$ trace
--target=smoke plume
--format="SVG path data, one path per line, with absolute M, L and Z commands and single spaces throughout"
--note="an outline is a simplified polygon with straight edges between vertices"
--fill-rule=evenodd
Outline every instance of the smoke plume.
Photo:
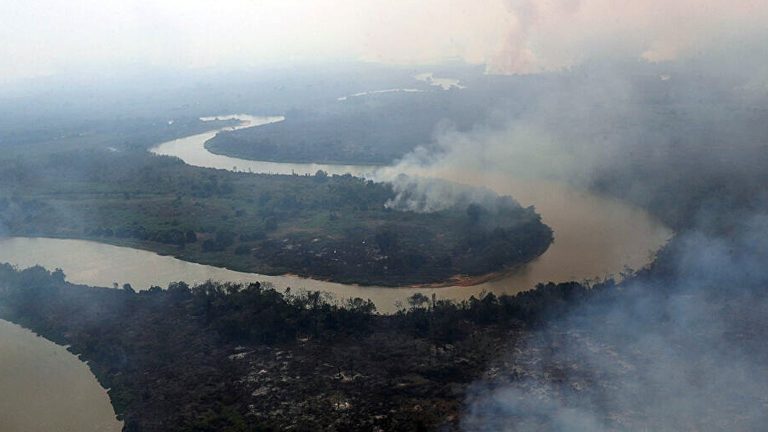
M 425 213 L 440 211 L 454 207 L 463 210 L 470 204 L 476 204 L 494 212 L 498 205 L 504 203 L 507 208 L 511 206 L 520 207 L 511 197 L 501 197 L 487 188 L 475 187 L 432 178 L 410 177 L 404 174 L 399 174 L 395 179 L 390 181 L 396 193 L 394 198 L 385 203 L 386 207 L 398 210 Z
M 768 301 L 765 290 L 768 274 L 764 264 L 768 258 L 768 213 L 763 212 L 744 222 L 733 239 L 716 238 L 696 232 L 684 235 L 675 246 L 667 279 L 637 280 L 629 283 L 616 295 L 602 294 L 514 346 L 507 357 L 497 361 L 471 391 L 462 425 L 465 431 L 590 431 L 635 430 L 673 431 L 686 430 L 711 431 L 742 431 L 761 430 L 768 419 L 766 388 L 768 381 L 765 371 L 768 355 L 763 339 L 768 323 L 765 317 Z

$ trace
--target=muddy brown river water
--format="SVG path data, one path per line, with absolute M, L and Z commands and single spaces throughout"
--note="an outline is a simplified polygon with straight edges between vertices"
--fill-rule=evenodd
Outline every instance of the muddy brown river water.
M 281 289 L 287 288 L 325 291 L 339 297 L 371 298 L 381 313 L 393 312 L 415 292 L 458 300 L 485 292 L 511 294 L 530 289 L 538 282 L 597 279 L 618 274 L 627 268 L 641 268 L 651 261 L 654 253 L 671 237 L 671 231 L 642 210 L 617 200 L 600 196 L 553 182 L 516 180 L 502 174 L 433 169 L 407 173 L 439 178 L 492 189 L 498 193 L 511 195 L 525 206 L 534 205 L 546 223 L 555 231 L 555 242 L 542 256 L 522 269 L 498 279 L 471 286 L 456 286 L 437 288 L 389 288 L 341 284 L 289 276 L 264 276 L 187 262 L 146 251 L 80 240 L 17 237 L 0 239 L 0 261 L 24 267 L 40 264 L 50 269 L 62 268 L 70 282 L 109 287 L 114 283 L 129 283 L 137 289 L 182 280 L 192 283 L 210 279 L 226 281 L 266 281 Z M 116 431 L 120 429 L 106 395 L 84 363 L 61 347 L 7 322 L 0 320 L 0 432 L 69 431 Z M 153 153 L 178 157 L 190 165 L 250 172 L 289 174 L 314 174 L 319 168 L 331 174 L 352 174 L 378 179 L 388 170 L 367 166 L 277 163 L 245 160 L 212 154 L 205 149 L 204 143 L 216 134 L 218 130 L 163 143 L 152 149 Z M 219 117 L 243 120 L 241 127 L 251 127 L 284 120 L 281 116 L 263 117 L 236 115 Z

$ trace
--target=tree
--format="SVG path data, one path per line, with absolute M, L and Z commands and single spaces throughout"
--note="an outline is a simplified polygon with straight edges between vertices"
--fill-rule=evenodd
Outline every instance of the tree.
M 416 293 L 411 296 L 407 300 L 409 304 L 410 304 L 412 308 L 421 308 L 428 304 L 430 300 L 427 296 L 421 293 Z
M 467 205 L 466 213 L 471 223 L 477 223 L 484 212 L 484 209 L 479 205 L 475 203 Z
M 56 268 L 51 274 L 53 280 L 56 282 L 60 283 L 64 283 L 65 279 L 65 275 L 62 269 L 58 268 Z
M 327 180 L 328 176 L 328 174 L 326 171 L 322 170 L 318 170 L 315 174 L 314 179 L 321 182 Z
M 392 231 L 388 229 L 380 231 L 376 233 L 375 238 L 376 243 L 382 253 L 387 254 L 394 250 L 398 242 L 397 234 Z
M 185 233 L 185 239 L 186 243 L 195 243 L 197 240 L 197 236 L 195 232 L 191 230 L 187 230 Z

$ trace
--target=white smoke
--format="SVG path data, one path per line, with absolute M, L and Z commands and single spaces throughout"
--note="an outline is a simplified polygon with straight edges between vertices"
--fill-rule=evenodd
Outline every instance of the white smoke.
M 768 215 L 759 213 L 742 225 L 735 239 L 724 239 L 693 232 L 682 240 L 674 258 L 674 270 L 670 279 L 661 283 L 637 281 L 623 288 L 614 298 L 601 301 L 599 297 L 552 322 L 548 327 L 517 343 L 509 355 L 495 363 L 484 379 L 475 384 L 470 392 L 462 425 L 465 431 L 598 431 L 631 430 L 675 431 L 684 430 L 711 431 L 760 431 L 768 420 L 768 374 L 768 352 L 763 341 L 768 325 L 766 318 L 768 273 L 764 264 L 768 258 Z

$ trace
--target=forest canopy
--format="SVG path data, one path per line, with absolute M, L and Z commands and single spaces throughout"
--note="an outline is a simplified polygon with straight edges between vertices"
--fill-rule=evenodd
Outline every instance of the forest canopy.
M 495 197 L 495 204 L 486 209 L 467 201 L 430 213 L 397 210 L 385 205 L 397 196 L 391 185 L 345 175 L 281 176 L 240 173 L 191 167 L 174 158 L 154 156 L 142 151 L 113 152 L 96 150 L 57 153 L 34 161 L 22 158 L 0 161 L 0 180 L 5 184 L 0 199 L 0 224 L 10 235 L 43 236 L 85 239 L 143 248 L 191 261 L 265 274 L 290 273 L 343 282 L 385 285 L 400 285 L 445 282 L 458 275 L 480 276 L 524 264 L 542 254 L 553 240 L 553 234 L 533 208 L 524 208 L 508 197 Z

